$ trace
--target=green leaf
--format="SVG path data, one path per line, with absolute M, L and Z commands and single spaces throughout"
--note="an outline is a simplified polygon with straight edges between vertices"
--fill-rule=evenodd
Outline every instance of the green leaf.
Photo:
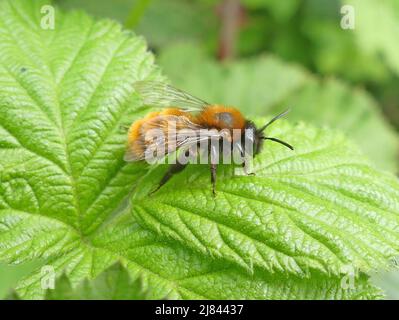
M 380 298 L 379 290 L 370 285 L 362 270 L 387 264 L 387 259 L 397 251 L 397 183 L 389 176 L 381 175 L 364 164 L 344 141 L 338 136 L 306 127 L 291 130 L 289 126 L 274 127 L 274 135 L 283 134 L 302 151 L 327 148 L 325 152 L 315 152 L 320 171 L 326 164 L 326 179 L 321 172 L 313 176 L 319 178 L 317 191 L 305 183 L 301 186 L 304 199 L 294 184 L 300 182 L 299 178 L 290 180 L 290 192 L 277 190 L 290 205 L 304 204 L 304 218 L 285 214 L 285 208 L 280 209 L 274 224 L 256 225 L 252 232 L 247 226 L 240 231 L 251 233 L 240 248 L 245 263 L 237 262 L 237 252 L 230 256 L 225 254 L 228 249 L 223 245 L 219 255 L 211 255 L 190 237 L 185 241 L 173 238 L 173 232 L 165 233 L 163 229 L 151 231 L 140 226 L 131 214 L 128 199 L 135 186 L 136 208 L 147 206 L 164 206 L 165 192 L 182 179 L 187 179 L 187 173 L 174 179 L 151 200 L 145 194 L 150 182 L 144 165 L 127 164 L 122 160 L 127 132 L 122 127 L 143 116 L 148 110 L 139 106 L 139 97 L 133 92 L 132 85 L 137 80 L 161 78 L 142 40 L 110 20 L 97 21 L 82 13 L 56 11 L 56 30 L 45 30 L 40 27 L 42 0 L 12 0 L 0 2 L 0 262 L 8 264 L 17 264 L 34 260 L 40 264 L 33 273 L 19 282 L 15 292 L 23 299 L 45 298 L 46 289 L 41 287 L 44 267 L 53 267 L 57 278 L 65 274 L 73 291 L 78 290 L 82 294 L 82 281 L 95 279 L 118 261 L 125 267 L 132 280 L 141 279 L 143 289 L 150 299 L 177 298 L 206 299 L 341 299 Z M 251 225 L 261 220 L 251 211 L 261 207 L 260 217 L 266 222 L 277 205 L 269 205 L 264 201 L 280 183 L 286 189 L 292 173 L 311 171 L 315 168 L 305 154 L 284 159 L 288 154 L 275 147 L 266 148 L 258 163 L 276 163 L 257 177 L 242 177 L 230 181 L 230 169 L 222 168 L 218 188 L 245 191 L 239 201 L 249 206 L 232 213 L 231 219 L 242 225 L 252 216 Z M 219 221 L 225 220 L 228 207 L 227 196 L 220 203 L 209 197 L 208 171 L 193 167 L 188 172 L 192 172 L 193 188 L 202 187 L 202 193 L 193 208 L 216 210 L 205 213 L 213 217 L 220 211 Z M 266 235 L 279 242 L 274 248 L 275 254 L 284 259 L 277 269 L 275 258 L 267 262 L 272 268 L 268 269 L 259 257 L 264 247 L 258 252 L 251 252 L 251 237 L 259 237 L 261 247 Z M 341 272 L 333 273 L 343 262 L 362 268 L 355 276 L 355 288 L 343 289 Z M 179 205 L 186 196 L 188 204 L 195 197 L 181 185 L 172 192 L 174 204 Z M 195 225 L 202 218 L 194 215 L 191 222 L 201 233 L 210 224 L 209 218 L 204 225 Z M 315 214 L 332 225 L 319 228 L 312 222 Z M 237 243 L 236 233 L 227 232 L 231 245 L 233 249 Z M 328 238 L 342 223 L 346 224 L 336 238 Z M 247 267 L 246 253 L 253 253 L 251 269 Z M 331 168 L 331 175 L 327 167 L 341 160 L 343 167 Z M 331 188 L 330 183 L 348 193 L 343 195 Z M 281 169 L 290 172 L 288 177 L 275 171 Z M 345 214 L 337 218 L 338 205 Z M 373 177 L 373 185 L 367 188 L 364 184 L 370 181 Z M 309 270 L 304 278 L 301 268 Z M 269 174 L 276 175 L 276 180 L 268 178 Z M 293 226 L 298 220 L 305 225 Z M 354 201 L 359 201 L 357 209 L 353 207 Z M 140 224 L 148 225 L 140 216 Z M 284 218 L 288 226 L 279 224 Z M 337 194 L 337 198 L 330 198 L 330 193 Z M 154 214 L 165 215 L 162 209 Z M 321 232 L 320 239 L 312 238 Z M 248 191 L 254 199 L 247 199 Z M 293 257 L 282 257 L 293 252 Z M 324 247 L 334 249 L 334 254 Z
M 36 224 L 45 237 L 50 227 L 54 241 L 59 236 L 66 243 L 70 243 L 93 232 L 120 204 L 131 188 L 131 183 L 140 173 L 140 166 L 127 165 L 122 159 L 125 147 L 126 132 L 120 128 L 143 114 L 131 87 L 134 82 L 154 75 L 153 58 L 147 53 L 143 41 L 122 30 L 118 24 L 108 21 L 95 22 L 84 14 L 74 13 L 64 16 L 58 11 L 59 26 L 53 31 L 41 30 L 39 21 L 32 18 L 40 12 L 39 2 L 27 10 L 21 1 L 14 2 L 8 1 L 1 4 L 0 40 L 0 76 L 1 88 L 0 95 L 1 195 L 0 199 L 4 228 L 13 227 L 10 232 L 17 234 L 25 233 Z M 7 30 L 20 34 L 17 39 Z M 48 242 L 44 240 L 43 245 L 48 246 Z M 21 247 L 25 243 L 21 237 Z M 18 224 L 22 229 L 17 232 Z
M 294 126 L 282 124 L 268 132 L 269 136 L 282 138 L 295 146 L 295 153 L 277 144 L 267 143 L 262 154 L 255 159 L 254 170 L 257 176 L 246 176 L 239 174 L 230 166 L 219 167 L 216 199 L 212 197 L 208 166 L 193 165 L 168 183 L 150 198 L 147 194 L 157 182 L 163 169 L 155 170 L 140 182 L 142 192 L 136 193 L 133 203 L 133 213 L 142 225 L 162 236 L 176 241 L 206 255 L 222 258 L 250 271 L 257 267 L 272 273 L 278 271 L 304 276 L 310 271 L 339 275 L 347 264 L 366 272 L 375 269 L 387 267 L 387 261 L 399 254 L 399 185 L 397 178 L 374 169 L 342 135 L 325 130 L 320 130 L 301 124 Z
M 138 226 L 129 214 L 122 214 L 93 240 L 93 245 L 100 249 L 95 252 L 91 250 L 76 250 L 53 261 L 47 261 L 53 266 L 59 275 L 64 271 L 73 287 L 79 287 L 82 281 L 87 277 L 93 278 L 93 274 L 98 272 L 97 267 L 104 252 L 117 252 L 123 264 L 133 279 L 140 277 L 143 289 L 148 299 L 296 299 L 378 299 L 382 297 L 380 291 L 368 283 L 367 277 L 363 275 L 356 279 L 355 287 L 346 289 L 342 287 L 342 277 L 330 277 L 320 274 L 315 274 L 309 278 L 290 276 L 283 273 L 269 274 L 257 269 L 252 275 L 241 272 L 234 266 L 222 260 L 215 260 L 194 252 L 185 247 L 178 244 L 165 241 Z M 20 283 L 17 292 L 24 298 L 36 298 L 43 296 L 43 291 L 40 287 L 41 272 L 39 268 L 34 274 Z
M 195 47 L 191 45 L 177 45 L 164 50 L 160 58 L 160 63 L 166 73 L 176 85 L 198 96 L 211 102 L 222 103 L 239 107 L 247 117 L 278 113 L 290 106 L 293 111 L 291 117 L 295 120 L 301 120 L 320 126 L 327 126 L 342 130 L 358 143 L 364 152 L 380 167 L 387 170 L 394 171 L 398 170 L 397 161 L 399 140 L 396 134 L 378 110 L 378 106 L 371 96 L 361 89 L 354 90 L 342 82 L 333 79 L 322 81 L 316 78 L 297 66 L 284 63 L 276 57 L 268 56 L 234 62 L 221 66 L 209 58 Z
M 0 6 L 0 233 L 0 258 L 7 263 L 20 263 L 37 258 L 55 257 L 74 250 L 83 252 L 93 233 L 122 205 L 136 178 L 142 174 L 142 165 L 127 165 L 122 158 L 125 150 L 126 132 L 122 127 L 144 114 L 133 92 L 132 85 L 135 81 L 155 76 L 159 73 L 153 65 L 153 57 L 147 52 L 144 42 L 130 33 L 122 30 L 119 24 L 106 20 L 96 21 L 84 14 L 75 12 L 65 15 L 61 11 L 56 11 L 56 30 L 43 30 L 40 24 L 41 8 L 45 1 L 1 1 Z M 101 256 L 98 273 L 111 263 L 111 255 L 106 253 Z

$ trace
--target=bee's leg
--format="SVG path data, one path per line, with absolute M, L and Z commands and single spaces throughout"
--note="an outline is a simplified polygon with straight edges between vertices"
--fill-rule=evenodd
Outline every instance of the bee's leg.
M 248 171 L 248 163 L 249 159 L 242 153 L 242 156 L 244 160 L 242 164 L 242 167 L 244 171 L 244 174 L 248 176 L 248 175 L 252 175 L 252 176 L 256 174 L 254 172 L 250 173 Z
M 173 164 L 170 165 L 168 171 L 166 171 L 165 175 L 164 175 L 159 183 L 158 187 L 154 190 L 150 192 L 150 195 L 158 191 L 165 183 L 169 181 L 169 179 L 173 177 L 175 174 L 180 172 L 184 170 L 184 168 L 188 165 L 188 161 L 187 163 L 182 163 L 182 161 L 179 161 L 180 157 L 177 162 Z M 186 158 L 187 156 L 188 158 L 189 153 L 188 149 L 184 154 Z
M 215 190 L 216 184 L 216 180 L 217 172 L 216 174 L 217 164 L 210 164 L 211 175 L 211 179 L 212 187 L 213 196 L 216 196 L 216 192 Z
M 162 178 L 158 185 L 156 189 L 150 192 L 150 195 L 154 194 L 156 192 L 174 176 L 172 175 L 174 175 L 184 170 L 188 163 L 184 164 L 178 162 L 175 164 L 170 165 L 168 170 Z

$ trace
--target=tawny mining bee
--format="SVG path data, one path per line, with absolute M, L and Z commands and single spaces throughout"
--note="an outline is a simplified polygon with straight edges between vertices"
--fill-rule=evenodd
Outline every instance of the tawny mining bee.
M 281 144 L 293 150 L 291 145 L 279 139 L 266 136 L 264 132 L 267 127 L 286 114 L 288 110 L 276 116 L 261 128 L 257 128 L 251 120 L 246 119 L 240 111 L 235 108 L 218 104 L 211 104 L 164 83 L 158 82 L 144 81 L 135 83 L 134 88 L 139 94 L 145 105 L 164 110 L 150 113 L 145 117 L 134 122 L 130 127 L 128 134 L 128 142 L 127 151 L 124 157 L 125 161 L 138 161 L 158 159 L 164 158 L 175 152 L 181 154 L 177 158 L 176 163 L 171 164 L 168 170 L 161 180 L 158 186 L 152 193 L 158 190 L 175 174 L 180 172 L 190 163 L 186 158 L 205 151 L 210 165 L 212 190 L 215 195 L 216 171 L 222 144 L 215 146 L 215 142 L 219 143 L 223 139 L 229 143 L 230 154 L 238 150 L 242 160 L 241 165 L 245 167 L 247 156 L 253 157 L 260 153 L 264 140 L 270 140 Z

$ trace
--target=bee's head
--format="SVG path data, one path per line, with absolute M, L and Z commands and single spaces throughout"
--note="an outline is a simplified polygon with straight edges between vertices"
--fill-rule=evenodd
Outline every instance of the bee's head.
M 249 154 L 250 153 L 249 149 L 251 149 L 248 147 L 252 147 L 251 153 L 252 151 L 253 155 L 254 156 L 255 156 L 261 152 L 262 148 L 265 138 L 263 132 L 262 132 L 257 129 L 255 124 L 251 121 L 247 121 L 245 126 L 245 130 L 242 134 L 242 140 L 244 143 L 244 147 L 245 153 Z
M 258 129 L 252 121 L 247 121 L 246 123 L 245 130 L 243 134 L 243 141 L 245 141 L 244 146 L 248 143 L 252 144 L 253 150 L 253 156 L 255 156 L 261 152 L 263 146 L 264 140 L 270 140 L 281 144 L 292 150 L 295 150 L 291 145 L 283 141 L 276 138 L 268 137 L 264 134 L 265 129 L 269 126 L 274 122 L 287 114 L 290 111 L 288 110 L 275 117 L 262 127 Z

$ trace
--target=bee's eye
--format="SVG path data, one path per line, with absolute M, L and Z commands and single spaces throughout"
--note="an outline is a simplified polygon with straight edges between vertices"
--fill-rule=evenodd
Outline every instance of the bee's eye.
M 215 118 L 220 122 L 222 122 L 225 126 L 232 127 L 233 125 L 233 120 L 234 122 L 233 116 L 231 113 L 227 112 L 220 112 L 222 113 L 217 113 L 215 114 Z

